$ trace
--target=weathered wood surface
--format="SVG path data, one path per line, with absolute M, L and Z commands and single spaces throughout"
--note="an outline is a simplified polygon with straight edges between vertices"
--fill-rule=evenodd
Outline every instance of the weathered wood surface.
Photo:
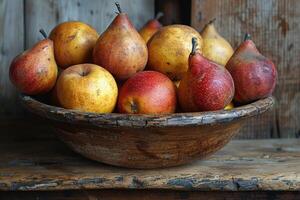
M 88 160 L 74 153 L 50 135 L 51 130 L 40 121 L 36 121 L 34 127 L 25 122 L 21 123 L 1 124 L 0 147 L 0 190 L 4 191 L 55 190 L 79 189 L 161 189 L 213 191 L 265 191 L 269 190 L 300 191 L 300 140 L 296 139 L 268 140 L 257 140 L 233 141 L 222 150 L 205 161 L 198 161 L 185 166 L 155 170 L 133 170 L 113 167 Z M 25 133 L 19 130 L 26 130 Z
M 40 116 L 45 119 L 49 119 L 49 123 L 53 124 L 54 130 L 61 139 L 76 152 L 90 159 L 117 166 L 144 169 L 177 166 L 188 163 L 197 159 L 202 159 L 216 152 L 230 141 L 231 138 L 237 134 L 243 125 L 244 119 L 257 116 L 265 112 L 271 108 L 274 103 L 273 97 L 264 99 L 226 111 L 203 112 L 156 115 L 131 115 L 114 113 L 110 114 L 102 114 L 82 112 L 74 110 L 70 110 L 51 106 L 36 100 L 29 96 L 22 95 L 21 100 L 25 107 L 30 111 Z
M 17 98 L 17 93 L 15 89 L 9 80 L 9 66 L 12 59 L 14 57 L 22 51 L 24 47 L 24 42 L 23 9 L 23 0 L 1 0 L 0 3 L 0 104 L 1 102 L 0 111 L 0 119 L 6 118 L 6 119 L 15 117 L 22 113 L 21 107 L 18 103 Z
M 40 199 L 45 200 L 101 200 L 99 199 L 108 200 L 299 200 L 300 192 L 293 192 L 273 191 L 269 192 L 263 191 L 239 192 L 220 192 L 212 191 L 208 192 L 202 191 L 185 191 L 163 190 L 74 190 L 70 191 L 34 192 L 0 192 L 0 199 L 7 200 L 5 199 L 14 200 L 31 200 L 35 199 L 36 200 Z
M 192 25 L 200 31 L 208 21 L 217 17 L 215 24 L 220 33 L 236 48 L 241 41 L 246 31 L 250 33 L 259 50 L 265 55 L 271 58 L 277 66 L 278 72 L 278 83 L 276 87 L 275 96 L 277 100 L 276 108 L 273 112 L 249 121 L 247 126 L 243 131 L 242 138 L 258 138 L 281 137 L 299 137 L 300 133 L 300 108 L 299 104 L 300 100 L 300 69 L 299 65 L 300 61 L 300 37 L 298 36 L 300 31 L 299 21 L 300 17 L 299 13 L 300 5 L 300 1 L 296 0 L 246 0 L 242 1 L 228 0 L 192 0 Z M 257 135 L 252 134 L 257 132 Z
M 26 37 L 25 39 L 27 48 L 31 46 L 42 37 L 38 30 L 43 27 L 48 33 L 59 23 L 64 21 L 77 20 L 85 22 L 93 26 L 100 34 L 104 31 L 116 15 L 116 9 L 114 1 L 106 0 L 96 1 L 98 0 L 63 0 L 65 1 L 57 0 L 38 1 L 34 0 L 25 0 L 25 19 Z M 129 17 L 137 28 L 141 28 L 148 20 L 154 16 L 154 0 L 118 0 L 121 6 L 123 11 L 128 13 Z

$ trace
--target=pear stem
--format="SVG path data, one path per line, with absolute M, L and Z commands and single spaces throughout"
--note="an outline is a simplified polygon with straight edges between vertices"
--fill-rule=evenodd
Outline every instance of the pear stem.
M 195 55 L 197 46 L 198 45 L 197 40 L 197 38 L 193 37 L 192 40 L 192 48 L 191 55 Z
M 244 41 L 249 40 L 251 40 L 251 35 L 248 33 L 246 33 L 244 39 Z
M 48 37 L 45 31 L 43 30 L 45 29 L 40 29 L 39 31 L 43 36 L 46 40 Z
M 163 12 L 158 12 L 155 17 L 156 20 L 158 20 L 165 15 L 164 14 Z
M 213 24 L 216 20 L 216 18 L 214 18 L 207 23 L 209 24 Z
M 119 14 L 123 12 L 122 11 L 120 4 L 117 2 L 115 2 L 115 4 L 118 10 Z

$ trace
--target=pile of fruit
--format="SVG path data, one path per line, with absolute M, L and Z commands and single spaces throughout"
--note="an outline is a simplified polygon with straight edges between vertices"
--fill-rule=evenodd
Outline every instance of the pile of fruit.
M 171 25 L 163 27 L 158 20 L 161 15 L 151 20 L 138 32 L 132 24 L 126 13 L 122 12 L 120 6 L 116 3 L 118 11 L 117 15 L 105 32 L 99 36 L 96 30 L 85 23 L 72 21 L 61 23 L 52 30 L 48 38 L 45 32 L 41 30 L 45 39 L 41 40 L 30 49 L 17 56 L 12 62 L 10 68 L 10 78 L 13 84 L 23 93 L 29 95 L 49 95 L 51 100 L 52 104 L 68 109 L 75 109 L 88 112 L 107 113 L 113 112 L 141 114 L 159 114 L 174 113 L 175 111 L 188 112 L 208 111 L 232 108 L 232 102 L 239 104 L 245 104 L 271 95 L 275 87 L 277 74 L 275 67 L 272 61 L 261 55 L 248 34 L 235 52 L 231 46 L 215 29 L 213 20 L 206 25 L 200 34 L 194 28 L 184 25 Z

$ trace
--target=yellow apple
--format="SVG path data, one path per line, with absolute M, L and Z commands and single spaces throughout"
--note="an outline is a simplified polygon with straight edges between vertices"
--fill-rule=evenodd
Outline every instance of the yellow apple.
M 88 112 L 106 113 L 110 113 L 114 110 L 116 103 L 118 95 L 118 89 L 117 84 L 115 80 L 111 74 L 105 69 L 97 65 L 91 64 L 78 64 L 80 65 L 75 65 L 68 68 L 62 72 L 58 79 L 56 87 L 56 92 L 57 98 L 59 105 L 65 108 L 70 109 L 75 109 Z

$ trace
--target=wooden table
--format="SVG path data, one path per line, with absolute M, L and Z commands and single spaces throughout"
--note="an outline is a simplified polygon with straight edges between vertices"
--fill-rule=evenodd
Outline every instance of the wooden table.
M 109 199 L 207 199 L 300 199 L 300 139 L 254 140 L 233 141 L 218 153 L 203 161 L 198 161 L 185 166 L 152 170 L 135 170 L 113 167 L 88 160 L 74 153 L 66 146 L 55 138 L 51 133 L 51 129 L 39 121 L 32 123 L 17 121 L 19 122 L 1 123 L 0 146 L 0 199 Z

